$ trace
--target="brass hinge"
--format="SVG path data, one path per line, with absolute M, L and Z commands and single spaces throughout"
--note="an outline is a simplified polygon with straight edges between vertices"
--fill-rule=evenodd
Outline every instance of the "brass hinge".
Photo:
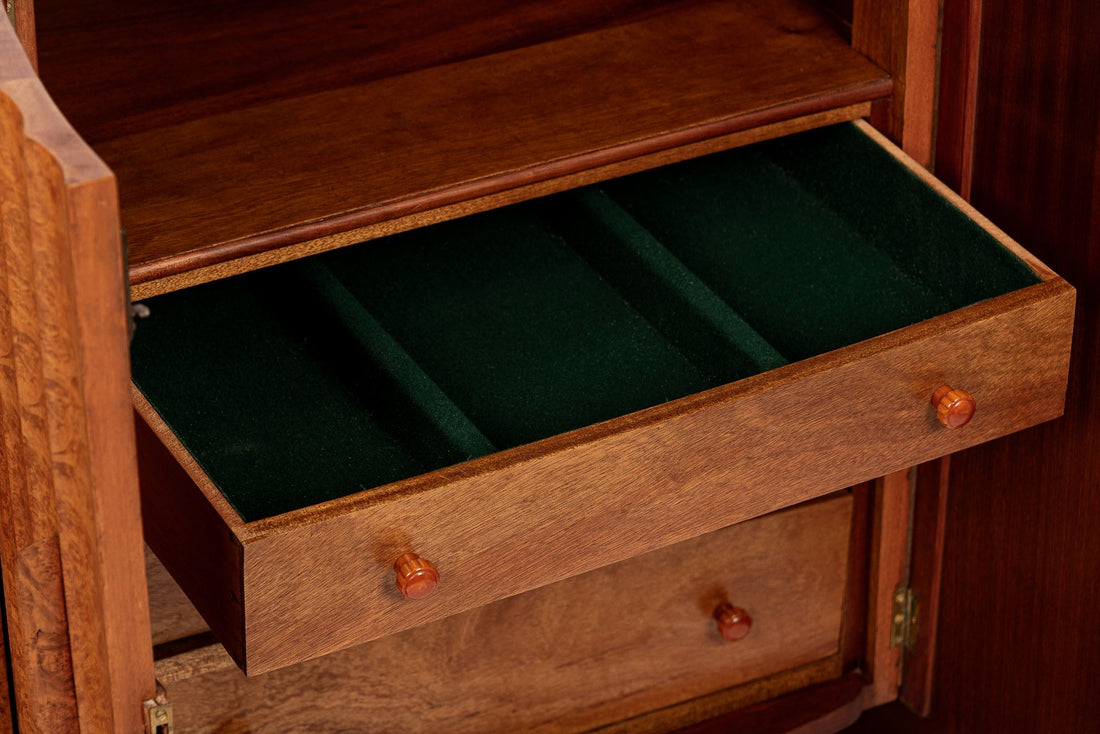
M 893 605 L 893 613 L 891 635 L 891 647 L 904 646 L 907 650 L 915 647 L 917 636 L 918 612 L 918 600 L 914 591 L 907 587 L 900 587 L 895 591 Z
M 146 720 L 146 734 L 173 734 L 173 718 L 172 705 L 163 686 L 157 681 L 155 698 L 143 702 Z

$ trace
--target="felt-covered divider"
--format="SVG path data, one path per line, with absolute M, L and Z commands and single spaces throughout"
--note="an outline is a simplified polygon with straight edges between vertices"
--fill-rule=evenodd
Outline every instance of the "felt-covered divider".
M 327 348 L 332 369 L 344 372 L 347 380 L 353 384 L 364 376 L 356 373 L 369 365 L 377 382 L 373 404 L 376 413 L 385 411 L 389 429 L 423 454 L 426 464 L 438 465 L 458 457 L 468 459 L 493 453 L 497 449 L 343 286 L 333 272 L 320 259 L 309 259 L 291 265 L 285 275 L 289 288 L 301 288 L 306 296 L 315 299 L 317 318 L 327 321 L 324 327 L 311 329 L 307 337 L 317 342 L 328 337 Z
M 546 225 L 557 233 L 635 308 L 700 369 L 711 383 L 720 384 L 788 364 L 783 356 L 634 219 L 597 187 L 590 188 L 549 197 L 536 205 Z
M 498 447 L 514 446 L 655 405 L 717 384 L 602 278 L 560 237 L 548 229 L 531 206 L 518 206 L 388 238 L 362 248 L 350 248 L 322 256 L 342 283 L 469 417 Z
M 136 330 L 131 349 L 134 381 L 245 521 L 264 518 L 493 452 L 495 448 L 347 294 L 321 263 L 297 263 L 193 288 L 149 301 L 151 313 Z

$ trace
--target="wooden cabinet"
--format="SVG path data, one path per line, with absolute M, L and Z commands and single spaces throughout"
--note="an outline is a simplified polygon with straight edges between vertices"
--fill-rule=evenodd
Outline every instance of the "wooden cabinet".
M 147 540 L 239 666 L 295 682 L 337 652 L 343 661 L 401 656 L 412 679 L 429 675 L 440 642 L 484 614 L 513 630 L 566 600 L 593 599 L 589 615 L 615 607 L 617 581 L 638 580 L 621 598 L 630 610 L 684 567 L 691 588 L 672 585 L 673 599 L 612 626 L 616 643 L 591 659 L 565 648 L 560 664 L 629 678 L 663 692 L 632 699 L 629 689 L 586 703 L 615 717 L 553 713 L 561 729 L 590 727 L 781 673 L 820 659 L 833 679 L 873 654 L 840 629 L 859 618 L 880 665 L 865 666 L 877 702 L 897 689 L 888 646 L 891 598 L 906 537 L 907 503 L 880 495 L 873 511 L 842 498 L 784 509 L 1057 416 L 1063 408 L 1074 290 L 862 122 L 892 89 L 888 75 L 850 48 L 818 10 L 798 2 L 614 3 L 597 13 L 583 3 L 348 8 L 344 3 L 213 3 L 199 24 L 192 3 L 79 5 L 45 0 L 35 4 L 40 70 L 47 88 L 94 154 L 52 107 L 5 28 L 1 78 L 11 126 L 28 132 L 5 166 L 44 145 L 69 173 L 53 179 L 71 206 L 36 214 L 35 176 L 24 176 L 32 234 L 68 220 L 73 262 L 44 260 L 26 313 L 11 309 L 10 392 L 3 400 L 10 457 L 39 441 L 36 390 L 74 378 L 36 365 L 65 324 L 82 325 L 65 344 L 87 360 L 46 418 L 52 436 L 86 425 L 91 444 L 75 461 L 93 479 L 69 491 L 65 441 L 53 444 L 50 474 L 61 491 L 40 536 L 61 538 L 61 560 L 94 558 L 86 592 L 102 602 L 87 615 L 49 567 L 27 573 L 46 576 L 68 616 L 54 625 L 72 644 L 72 687 L 55 695 L 78 702 L 98 665 L 117 671 L 101 728 L 133 729 L 126 696 L 153 699 L 148 634 L 118 639 L 142 617 L 132 446 L 141 457 L 140 499 Z M 148 301 L 133 346 L 137 440 L 122 415 L 126 333 L 111 172 L 118 176 L 132 297 Z M 737 563 L 736 542 L 755 549 L 742 593 L 700 609 L 694 570 Z M 742 662 L 726 661 L 710 614 L 724 601 L 744 606 L 754 619 Z M 412 551 L 435 564 L 439 585 L 426 599 L 403 599 L 394 582 L 394 560 Z M 34 643 L 14 651 L 17 703 L 36 712 Z M 946 386 L 974 395 L 974 421 L 953 431 L 935 401 Z M 9 517 L 5 585 L 20 554 L 21 518 Z M 667 635 L 688 626 L 705 650 L 668 653 Z M 556 650 L 523 689 L 533 697 L 556 676 Z M 525 649 L 521 643 L 480 656 L 483 665 L 506 665 Z M 27 265 L 7 236 L 9 290 Z M 784 578 L 781 608 L 750 601 Z M 44 722 L 87 718 L 72 706 L 42 713 Z M 369 419 L 390 428 L 361 439 L 354 427 Z M 519 410 L 493 386 L 517 384 Z M 50 315 L 56 280 L 68 310 Z M 239 701 L 255 701 L 257 686 L 238 684 Z M 23 333 L 40 333 L 44 348 L 28 351 Z M 101 207 L 80 209 L 94 182 Z M 9 617 L 19 621 L 23 600 L 9 596 Z M 790 539 L 793 517 L 814 527 Z M 328 353 L 319 373 L 299 369 Z M 661 689 L 669 666 L 685 671 Z M 481 723 L 512 721 L 487 710 Z M 485 355 L 486 369 L 459 369 Z M 527 394 L 544 401 L 524 414 Z M 503 282 L 508 295 L 485 300 Z

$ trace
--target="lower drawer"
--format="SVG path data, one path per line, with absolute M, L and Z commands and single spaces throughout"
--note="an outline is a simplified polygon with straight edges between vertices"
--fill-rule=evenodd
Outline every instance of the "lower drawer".
M 839 674 L 838 642 L 841 628 L 852 501 L 845 493 L 728 528 L 379 641 L 251 679 L 232 668 L 166 684 L 180 729 L 187 732 L 364 730 L 394 732 L 584 731 L 797 668 L 800 672 L 739 693 L 735 705 L 744 705 Z M 747 637 L 733 643 L 720 638 L 712 613 L 724 601 L 743 607 L 753 618 Z

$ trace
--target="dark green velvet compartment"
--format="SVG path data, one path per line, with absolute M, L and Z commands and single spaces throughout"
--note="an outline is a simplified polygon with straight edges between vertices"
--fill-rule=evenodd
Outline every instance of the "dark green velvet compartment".
M 140 323 L 131 349 L 137 385 L 246 521 L 262 519 L 642 409 L 859 341 L 1038 282 L 1026 266 L 852 126 L 842 125 L 688 162 L 537 201 L 446 223 L 149 300 L 152 315 Z

